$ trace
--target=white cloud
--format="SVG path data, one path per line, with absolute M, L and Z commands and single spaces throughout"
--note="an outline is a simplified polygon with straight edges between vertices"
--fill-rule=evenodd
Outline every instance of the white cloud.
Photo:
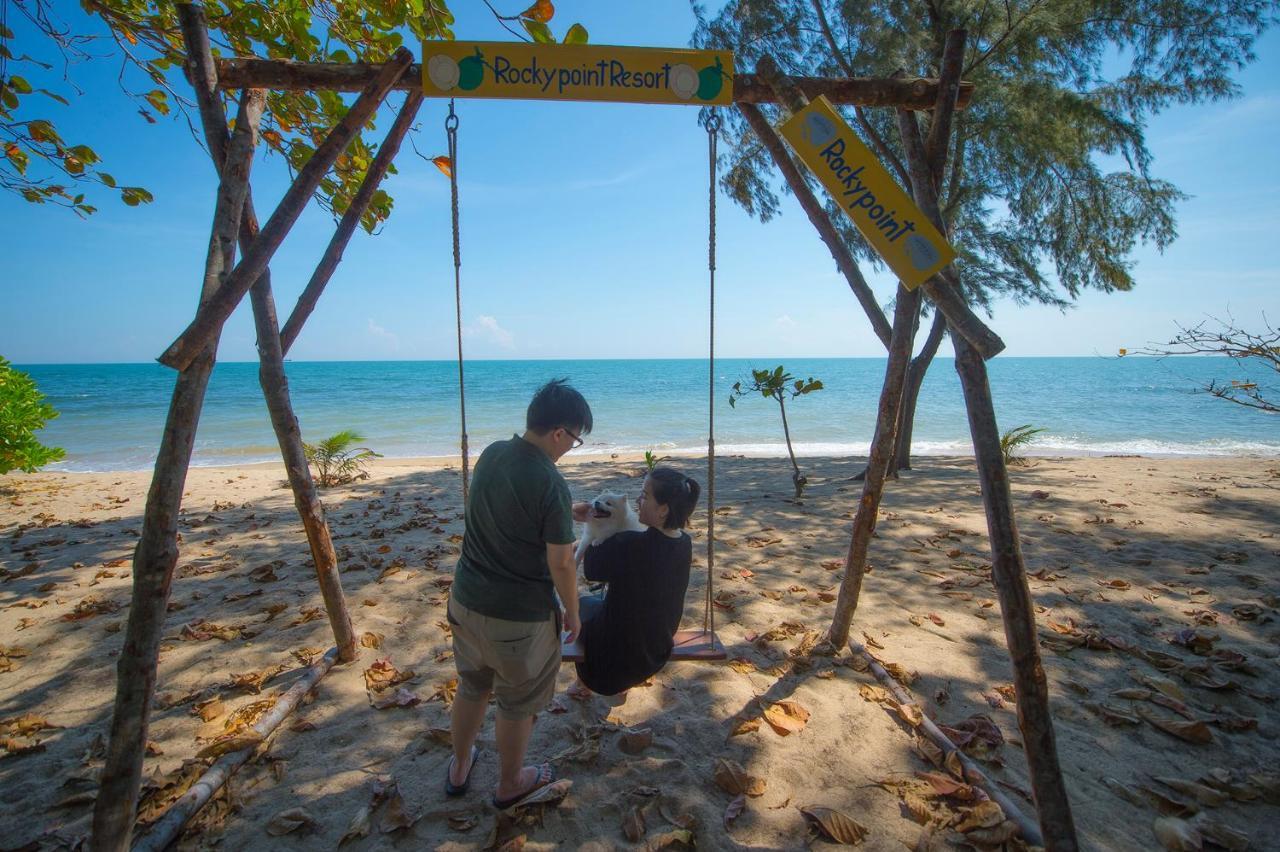
M 394 351 L 398 351 L 400 346 L 400 341 L 398 336 L 377 324 L 371 317 L 367 321 L 367 329 L 370 335 L 374 338 L 385 342 Z
M 467 327 L 465 331 L 465 336 L 496 344 L 504 349 L 514 349 L 514 338 L 511 332 L 503 328 L 494 316 L 480 315 L 473 324 Z
M 798 323 L 788 315 L 784 313 L 784 315 L 777 317 L 775 321 L 776 325 L 783 329 L 792 330 L 798 327 Z
M 643 174 L 643 170 L 634 168 L 610 176 L 591 179 L 582 179 L 569 182 L 568 189 L 577 191 L 600 188 L 605 188 L 629 183 L 637 179 Z

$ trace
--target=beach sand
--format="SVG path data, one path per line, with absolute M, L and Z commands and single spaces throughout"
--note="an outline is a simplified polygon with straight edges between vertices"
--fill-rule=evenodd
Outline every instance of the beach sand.
M 1251 836 L 1251 849 L 1277 848 L 1280 668 L 1280 459 L 1033 458 L 1010 475 L 1055 718 L 1058 751 L 1083 849 L 1158 850 L 1154 825 L 1163 812 L 1227 826 Z M 959 820 L 966 790 L 931 798 L 917 773 L 935 771 L 914 746 L 911 726 L 876 697 L 876 681 L 845 650 L 834 657 L 810 653 L 829 623 L 860 486 L 861 459 L 804 459 L 811 484 L 803 500 L 793 500 L 785 459 L 729 458 L 717 468 L 716 627 L 734 663 L 673 663 L 619 708 L 559 696 L 535 727 L 530 758 L 552 761 L 573 787 L 558 807 L 534 808 L 502 834 L 525 837 L 524 850 L 642 848 L 689 828 L 701 849 L 802 849 L 811 842 L 802 807 L 834 808 L 867 828 L 866 849 L 925 848 L 913 810 Z M 371 831 L 342 848 L 483 849 L 497 823 L 489 799 L 497 772 L 490 713 L 470 794 L 458 801 L 443 797 L 452 662 L 444 608 L 462 529 L 458 470 L 437 463 L 384 460 L 366 481 L 322 492 L 357 633 L 370 635 L 357 663 L 336 667 L 183 837 L 182 848 L 332 849 L 387 778 L 400 794 L 373 811 Z M 0 495 L 0 715 L 0 848 L 55 848 L 86 833 L 130 595 L 130 567 L 150 473 L 44 474 L 5 477 Z M 333 644 L 303 535 L 279 464 L 191 470 L 145 770 L 149 788 L 175 783 L 184 764 L 226 727 L 228 714 L 286 690 L 305 659 Z M 979 762 L 1006 793 L 1032 814 L 1000 613 L 990 578 L 984 516 L 972 459 L 926 457 L 888 487 L 852 634 L 881 660 L 918 675 L 909 688 L 932 718 L 951 727 L 980 713 L 1004 738 L 984 751 Z M 587 499 L 605 488 L 639 492 L 642 464 L 621 459 L 564 466 L 576 498 Z M 398 686 L 415 706 L 374 709 L 364 672 L 383 658 L 411 678 Z M 687 599 L 686 628 L 701 625 L 706 578 L 705 515 L 695 515 L 695 577 Z M 720 759 L 759 779 L 740 813 L 715 778 Z M 779 701 L 808 712 L 807 722 L 784 736 L 767 723 L 733 735 Z M 280 813 L 300 808 L 299 830 L 275 837 Z M 705 481 L 703 459 L 675 462 Z M 1156 725 L 1185 722 L 1178 736 Z M 573 680 L 566 664 L 559 690 Z

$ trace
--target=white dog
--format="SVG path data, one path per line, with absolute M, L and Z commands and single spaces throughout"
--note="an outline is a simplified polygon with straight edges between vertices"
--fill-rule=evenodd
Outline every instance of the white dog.
M 586 526 L 578 546 L 575 556 L 576 563 L 581 565 L 589 546 L 598 545 L 617 532 L 625 530 L 643 530 L 644 526 L 635 515 L 631 502 L 625 495 L 616 493 L 603 493 L 591 503 Z

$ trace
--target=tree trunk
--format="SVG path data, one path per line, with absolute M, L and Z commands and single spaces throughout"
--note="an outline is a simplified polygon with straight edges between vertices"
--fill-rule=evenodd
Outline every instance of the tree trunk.
M 795 498 L 798 499 L 802 496 L 802 492 L 807 480 L 801 473 L 793 449 L 789 433 L 789 428 L 783 398 L 779 395 L 778 400 L 784 431 L 784 435 L 790 459 L 793 466 L 793 484 L 795 491 Z
M 924 378 L 938 349 L 946 329 L 945 317 L 941 313 L 935 311 L 932 327 L 920 352 L 913 358 L 908 369 L 907 379 L 899 420 L 899 428 L 893 468 L 894 473 L 911 469 L 911 449 L 917 403 Z
M 216 333 L 177 377 L 149 491 L 139 541 L 134 553 L 132 600 L 117 668 L 117 686 L 107 752 L 93 820 L 92 848 L 97 852 L 123 852 L 128 848 L 134 822 L 158 662 L 159 648 L 174 568 L 178 557 L 177 528 L 179 509 L 205 392 L 214 364 L 218 339 Z M 234 262 L 236 238 L 245 201 L 258 126 L 265 100 L 263 92 L 252 90 L 244 94 L 219 187 L 212 234 L 207 255 L 201 300 L 206 305 L 214 296 Z
M 827 639 L 834 648 L 842 648 L 847 642 L 852 619 L 857 607 L 871 539 L 875 528 L 886 475 L 894 449 L 898 415 L 912 344 L 912 334 L 920 302 L 920 290 L 908 291 L 899 285 L 887 366 L 878 409 L 877 424 L 863 483 L 863 489 L 854 520 L 845 562 L 845 569 Z

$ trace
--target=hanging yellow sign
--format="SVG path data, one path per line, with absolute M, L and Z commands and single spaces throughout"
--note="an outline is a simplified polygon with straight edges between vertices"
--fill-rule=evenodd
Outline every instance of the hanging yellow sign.
M 839 115 L 825 97 L 820 96 L 785 123 L 780 130 L 800 158 L 838 202 L 861 232 L 908 289 L 914 289 L 942 269 L 956 257 L 955 251 Z
M 733 52 L 581 45 L 490 42 L 427 42 L 423 45 L 423 88 L 426 96 L 601 101 L 666 104 L 727 105 L 733 102 Z

